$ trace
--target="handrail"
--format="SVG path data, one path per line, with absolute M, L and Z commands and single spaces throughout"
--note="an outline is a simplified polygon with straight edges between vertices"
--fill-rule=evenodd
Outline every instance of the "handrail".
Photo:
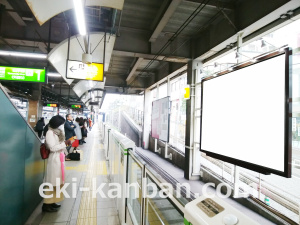
M 138 188 L 143 193 L 139 202 L 140 206 L 140 210 L 137 216 L 133 213 L 136 213 L 131 206 L 127 199 L 125 208 L 128 208 L 128 212 L 132 218 L 134 224 L 138 223 L 137 217 L 141 219 L 141 224 L 145 225 L 145 209 L 146 205 L 145 205 L 147 198 L 144 194 L 145 188 L 147 187 L 145 179 L 150 178 L 153 183 L 164 193 L 164 196 L 167 196 L 167 199 L 178 213 L 182 216 L 182 223 L 183 221 L 184 207 L 186 203 L 183 202 L 175 196 L 176 192 L 174 190 L 176 189 L 171 190 L 173 194 L 169 194 L 162 184 L 165 183 L 170 183 L 161 176 L 150 166 L 154 166 L 149 164 L 144 159 L 139 153 L 135 151 L 135 144 L 131 151 L 128 147 L 132 147 L 133 142 L 117 131 L 112 128 L 111 127 L 111 131 L 103 136 L 110 135 L 110 141 L 116 146 L 110 146 L 111 149 L 109 150 L 112 158 L 109 160 L 115 160 L 119 159 L 118 156 L 116 158 L 116 151 L 120 153 L 120 159 L 125 163 L 123 168 L 124 174 L 119 174 L 119 178 L 117 178 L 120 182 L 123 178 L 120 177 L 126 176 L 126 182 L 129 182 L 128 174 L 131 174 L 136 171 L 131 171 L 131 167 L 129 165 L 130 162 L 136 163 L 139 167 L 141 172 L 141 176 L 138 177 L 138 181 L 141 177 L 142 181 Z M 107 131 L 109 125 L 105 123 L 105 131 Z M 133 161 L 130 161 L 129 163 L 129 157 L 131 157 Z M 104 142 L 106 142 L 108 138 L 104 138 Z M 104 143 L 107 148 L 108 144 Z M 124 220 L 120 223 L 125 222 Z M 125 186 L 121 184 L 121 186 Z

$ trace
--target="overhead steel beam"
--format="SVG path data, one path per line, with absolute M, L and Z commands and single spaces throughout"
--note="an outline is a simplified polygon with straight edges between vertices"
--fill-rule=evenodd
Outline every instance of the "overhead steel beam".
M 129 57 L 142 58 L 150 60 L 154 58 L 156 56 L 152 54 L 139 53 L 135 52 L 124 51 L 114 50 L 113 52 L 113 56 L 124 56 Z M 161 61 L 161 60 L 169 62 L 182 63 L 187 63 L 190 59 L 188 58 L 172 56 L 158 56 L 156 59 L 156 60 Z
M 152 37 L 148 40 L 151 42 L 155 42 L 161 32 L 164 28 L 165 26 L 168 22 L 170 18 L 176 10 L 178 6 L 182 1 L 183 0 L 172 0 L 168 8 L 165 12 L 162 18 L 158 24 L 156 28 L 151 36 Z
M 3 38 L 4 41 L 12 46 L 21 46 L 32 47 L 36 48 L 37 45 L 41 51 L 45 53 L 47 53 L 47 47 L 44 42 L 38 41 L 27 40 L 17 39 L 7 38 Z M 155 56 L 154 54 L 150 54 L 142 53 L 131 51 L 122 51 L 115 48 L 115 50 L 113 50 L 113 56 L 121 56 L 129 57 L 142 58 L 150 60 L 154 58 Z M 186 63 L 191 59 L 189 58 L 173 56 L 159 56 L 155 59 L 160 61 L 162 61 L 161 60 L 169 62 L 182 63 Z M 50 48 L 53 49 L 57 44 L 58 43 L 50 43 Z
M 129 83 L 129 82 L 134 75 L 138 67 L 142 62 L 144 59 L 142 58 L 138 58 L 138 59 L 133 67 L 131 71 L 126 79 L 126 82 Z
M 18 25 L 22 26 L 26 26 L 26 24 L 23 20 L 19 15 L 17 12 L 8 11 L 8 13 L 15 21 Z M 9 3 L 7 0 L 0 0 L 0 4 L 3 4 L 6 8 L 7 9 L 12 10 L 13 8 Z
M 149 38 L 153 32 L 146 32 L 140 29 L 133 29 L 126 27 L 122 27 L 121 36 L 117 38 L 115 42 L 114 49 L 115 50 L 126 52 L 130 52 L 156 55 L 159 51 L 163 45 L 169 41 L 169 36 L 159 36 L 160 41 L 154 42 L 149 47 Z M 178 48 L 178 42 L 172 42 L 169 48 L 165 49 L 163 53 L 159 53 L 164 56 L 167 55 L 173 57 L 175 56 L 181 58 L 192 58 L 190 53 L 191 47 L 189 43 L 180 47 L 180 51 L 173 52 L 172 50 Z M 140 57 L 145 58 L 142 56 L 134 56 L 138 58 Z M 133 44 L 127 44 L 129 43 L 135 43 Z M 184 37 L 179 36 L 182 38 Z
M 272 24 L 276 27 L 279 27 L 281 23 L 285 23 L 287 21 L 279 17 L 289 11 L 296 11 L 300 6 L 300 0 L 292 0 L 285 3 L 282 1 L 276 4 L 269 4 L 269 1 L 265 0 L 264 1 L 258 0 L 254 4 L 244 0 L 240 6 L 242 10 L 236 11 L 236 19 L 239 23 L 238 27 L 240 32 L 244 32 L 244 37 L 243 46 L 265 35 L 275 29 Z M 197 37 L 194 41 L 198 43 L 195 51 L 196 59 L 201 60 L 205 63 L 213 59 L 221 57 L 234 49 L 225 49 L 230 44 L 234 44 L 236 47 L 237 37 L 237 33 L 230 23 L 224 23 L 224 22 L 214 26 L 214 29 L 209 29 L 203 30 L 202 35 Z M 249 17 L 250 14 L 254 19 Z M 265 27 L 269 27 L 266 30 Z
M 159 9 L 156 14 L 155 18 L 152 21 L 152 23 L 150 27 L 150 30 L 154 30 L 157 25 L 166 11 L 166 9 L 167 9 L 169 5 L 172 0 L 163 0 Z
M 43 42 L 39 41 L 25 40 L 15 39 L 7 38 L 3 38 L 7 43 L 13 46 L 19 46 L 34 47 L 34 48 L 38 46 L 40 50 L 44 53 L 48 53 L 47 50 L 47 45 Z M 54 43 L 50 43 L 50 48 L 54 48 L 57 44 Z
M 206 5 L 206 7 L 211 7 L 216 8 L 220 7 L 226 10 L 234 10 L 235 6 L 234 3 L 226 2 L 222 2 L 218 0 L 210 0 Z M 201 4 L 205 2 L 205 0 L 185 0 L 183 1 L 189 2 L 193 2 Z

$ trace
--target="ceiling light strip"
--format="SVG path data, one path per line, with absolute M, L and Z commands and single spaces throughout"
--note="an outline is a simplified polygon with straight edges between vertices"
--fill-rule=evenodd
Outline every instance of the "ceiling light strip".
M 34 53 L 22 52 L 10 51 L 6 51 L 0 50 L 0 55 L 9 56 L 13 56 L 29 58 L 34 58 L 45 59 L 47 58 L 47 54 Z
M 77 24 L 80 35 L 86 35 L 86 28 L 85 23 L 84 10 L 83 5 L 81 0 L 73 0 L 75 12 L 76 16 Z

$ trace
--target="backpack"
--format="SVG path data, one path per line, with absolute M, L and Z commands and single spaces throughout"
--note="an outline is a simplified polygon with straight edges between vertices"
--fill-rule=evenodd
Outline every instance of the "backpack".
M 42 143 L 40 147 L 40 152 L 42 159 L 47 159 L 49 156 L 50 152 L 49 148 L 48 150 L 45 143 Z

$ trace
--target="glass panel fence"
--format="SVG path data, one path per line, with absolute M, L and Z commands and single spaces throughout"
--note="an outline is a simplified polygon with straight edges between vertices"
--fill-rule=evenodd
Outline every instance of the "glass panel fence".
M 147 175 L 147 195 L 145 207 L 145 225 L 154 225 L 158 224 L 171 225 L 183 225 L 184 223 L 184 219 L 182 214 L 179 209 L 176 208 L 174 204 L 170 200 L 170 199 L 163 197 L 163 196 L 160 189 L 156 183 Z
M 127 207 L 128 207 L 131 214 L 134 214 L 135 221 L 133 222 L 136 224 L 141 224 L 141 215 L 142 195 L 142 168 L 136 160 L 129 154 L 128 157 L 128 181 L 129 185 L 132 185 L 132 187 L 129 187 L 129 197 L 127 201 Z

